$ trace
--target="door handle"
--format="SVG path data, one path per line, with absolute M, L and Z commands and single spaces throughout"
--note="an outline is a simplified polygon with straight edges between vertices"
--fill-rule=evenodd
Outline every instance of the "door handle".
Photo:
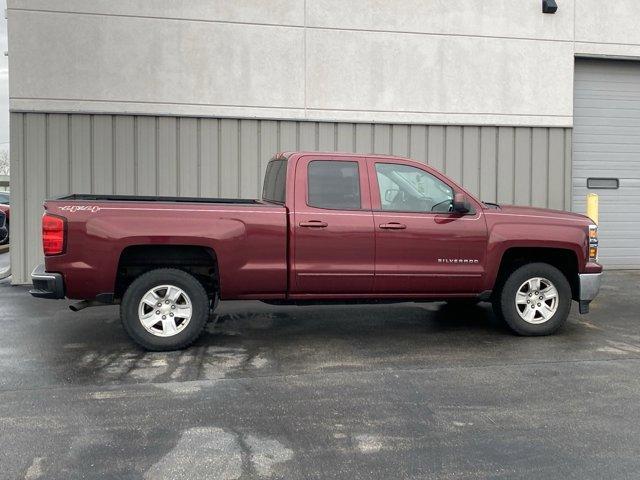
M 298 223 L 300 227 L 317 228 L 324 228 L 328 226 L 327 222 L 316 220 L 311 220 L 307 221 Z
M 398 230 L 402 229 L 406 229 L 406 225 L 396 222 L 390 222 L 388 223 L 381 224 L 380 223 L 379 228 L 384 229 L 398 229 Z

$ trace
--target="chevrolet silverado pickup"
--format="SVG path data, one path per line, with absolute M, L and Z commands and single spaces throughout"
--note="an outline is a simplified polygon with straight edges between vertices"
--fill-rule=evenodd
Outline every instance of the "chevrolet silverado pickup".
M 326 302 L 491 301 L 497 317 L 504 320 L 516 334 L 545 335 L 555 332 L 566 320 L 574 299 L 584 314 L 599 290 L 602 268 L 597 262 L 597 228 L 587 216 L 562 211 L 482 203 L 450 178 L 422 163 L 392 156 L 302 152 L 277 154 L 267 165 L 261 200 L 99 195 L 72 195 L 46 202 L 41 226 L 45 263 L 32 272 L 33 297 L 82 300 L 70 308 L 77 310 L 93 305 L 119 304 L 123 327 L 135 342 L 152 351 L 184 348 L 197 339 L 219 300 L 257 299 L 272 304 L 314 304 Z

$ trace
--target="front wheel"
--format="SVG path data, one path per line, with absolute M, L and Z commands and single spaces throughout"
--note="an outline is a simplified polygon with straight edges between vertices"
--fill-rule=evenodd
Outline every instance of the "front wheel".
M 517 334 L 531 336 L 549 335 L 558 330 L 566 321 L 570 310 L 572 298 L 570 285 L 567 279 L 561 271 L 549 264 L 543 263 L 531 263 L 518 268 L 510 274 L 494 302 L 494 308 L 499 317 L 503 317 L 508 326 Z
M 209 300 L 201 283 L 191 275 L 181 270 L 167 268 L 149 271 L 133 281 L 124 294 L 121 306 L 121 318 L 124 328 L 133 340 L 147 350 L 160 351 L 182 349 L 193 343 L 200 335 L 208 319 L 209 309 Z

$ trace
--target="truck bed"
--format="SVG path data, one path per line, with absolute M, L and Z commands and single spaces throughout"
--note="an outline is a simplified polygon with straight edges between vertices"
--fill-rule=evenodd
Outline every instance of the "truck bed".
M 260 205 L 266 203 L 260 200 L 252 199 L 219 198 L 183 197 L 156 196 L 120 195 L 77 194 L 70 195 L 59 197 L 52 200 L 88 201 L 92 201 L 143 202 L 160 202 L 164 203 L 169 202 L 194 203 L 229 204 L 254 205 Z

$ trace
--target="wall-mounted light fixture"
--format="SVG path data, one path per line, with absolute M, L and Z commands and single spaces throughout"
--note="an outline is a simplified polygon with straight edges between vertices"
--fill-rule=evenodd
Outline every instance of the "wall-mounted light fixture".
M 542 12 L 548 14 L 554 14 L 557 10 L 558 6 L 555 0 L 543 0 L 542 3 Z

